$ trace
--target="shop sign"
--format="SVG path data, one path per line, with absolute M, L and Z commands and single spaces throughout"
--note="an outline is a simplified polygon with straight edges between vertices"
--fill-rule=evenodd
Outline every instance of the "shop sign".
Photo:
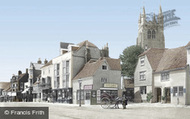
M 93 89 L 93 85 L 84 85 L 84 88 L 82 89 L 87 90 L 92 90 Z
M 117 84 L 109 83 L 105 83 L 104 86 L 104 88 L 117 88 L 119 86 Z

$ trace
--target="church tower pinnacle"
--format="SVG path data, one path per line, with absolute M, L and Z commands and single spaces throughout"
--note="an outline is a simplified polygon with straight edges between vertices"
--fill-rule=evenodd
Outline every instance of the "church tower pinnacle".
M 159 49 L 165 48 L 165 42 L 163 25 L 164 27 L 163 22 L 163 18 L 161 5 L 159 9 L 159 13 L 156 20 L 156 16 L 154 13 L 152 20 L 153 21 L 147 21 L 146 18 L 145 8 L 143 6 L 143 12 L 142 16 L 140 13 L 140 17 L 138 23 L 138 33 L 137 42 L 136 44 L 140 46 L 145 50 L 147 50 L 149 48 L 161 48 Z

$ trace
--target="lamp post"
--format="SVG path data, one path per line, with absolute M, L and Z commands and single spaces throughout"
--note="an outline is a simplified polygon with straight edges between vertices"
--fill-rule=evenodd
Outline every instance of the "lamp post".
M 81 107 L 81 89 L 82 79 L 78 79 L 79 85 L 79 107 Z

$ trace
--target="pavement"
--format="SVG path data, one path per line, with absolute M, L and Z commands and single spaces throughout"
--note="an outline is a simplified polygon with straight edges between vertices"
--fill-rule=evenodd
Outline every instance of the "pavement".
M 99 105 L 82 105 L 80 108 L 79 105 L 73 104 L 52 103 L 40 102 L 6 102 L 4 103 L 0 103 L 0 107 L 49 107 L 49 119 L 128 119 L 126 118 L 135 119 L 189 119 L 190 117 L 190 106 L 178 105 L 167 104 L 155 103 L 130 103 L 127 105 L 127 109 L 122 109 L 122 105 L 119 105 L 120 109 L 104 109 Z

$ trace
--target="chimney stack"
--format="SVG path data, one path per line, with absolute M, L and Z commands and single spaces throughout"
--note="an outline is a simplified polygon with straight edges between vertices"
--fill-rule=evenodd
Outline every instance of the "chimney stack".
M 41 59 L 39 58 L 37 63 L 40 64 L 42 63 Z
M 18 76 L 22 74 L 22 73 L 19 69 L 18 74 Z
M 45 59 L 44 62 L 44 64 L 47 64 L 48 62 L 49 61 Z
M 26 74 L 28 74 L 28 68 L 26 68 Z

